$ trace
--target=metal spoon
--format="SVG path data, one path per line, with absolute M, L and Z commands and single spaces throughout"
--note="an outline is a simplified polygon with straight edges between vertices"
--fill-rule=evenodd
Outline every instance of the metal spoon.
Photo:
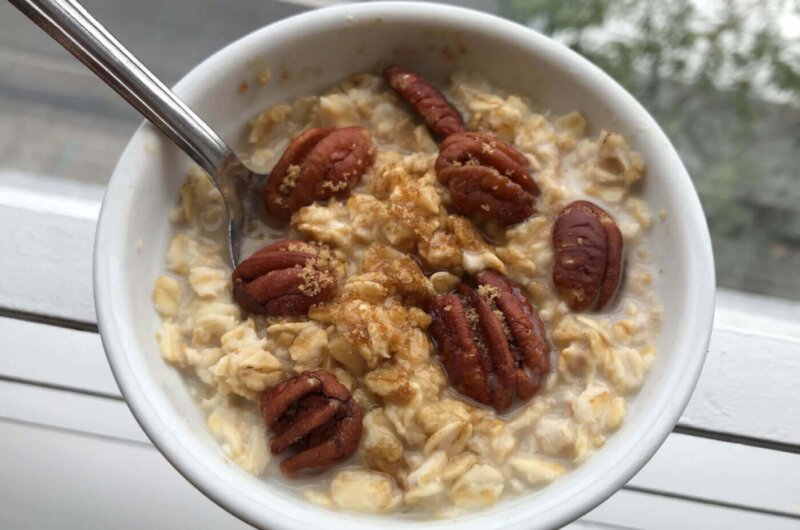
M 227 235 L 230 260 L 234 268 L 240 261 L 240 252 L 245 220 L 257 211 L 258 193 L 269 174 L 258 174 L 248 169 L 217 134 L 146 68 L 75 0 L 8 0 L 13 4 L 125 99 L 197 163 L 205 171 L 222 194 L 228 214 L 228 230 Z

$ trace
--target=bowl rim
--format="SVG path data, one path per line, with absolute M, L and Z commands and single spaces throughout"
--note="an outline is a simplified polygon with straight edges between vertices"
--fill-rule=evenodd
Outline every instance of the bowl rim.
M 689 400 L 701 372 L 710 339 L 714 311 L 715 279 L 710 237 L 698 196 L 688 175 L 674 148 L 653 118 L 625 89 L 595 65 L 563 45 L 529 28 L 500 17 L 461 7 L 413 2 L 379 2 L 340 5 L 304 12 L 270 24 L 241 37 L 216 52 L 189 71 L 173 88 L 180 96 L 203 79 L 214 76 L 218 66 L 269 33 L 279 31 L 307 31 L 308 26 L 339 23 L 351 17 L 379 17 L 389 24 L 394 16 L 447 21 L 442 24 L 491 26 L 494 33 L 503 33 L 527 42 L 528 46 L 556 57 L 566 65 L 592 77 L 592 82 L 603 84 L 605 90 L 627 97 L 632 110 L 664 145 L 674 170 L 669 179 L 685 193 L 681 216 L 689 225 L 699 228 L 687 242 L 687 251 L 696 257 L 700 266 L 692 270 L 691 294 L 687 305 L 692 301 L 695 311 L 688 323 L 693 353 L 669 400 L 662 399 L 660 413 L 651 415 L 650 429 L 644 432 L 625 460 L 614 466 L 611 478 L 597 479 L 584 486 L 581 497 L 558 503 L 545 512 L 536 513 L 538 523 L 545 527 L 561 526 L 579 517 L 611 496 L 642 468 L 671 432 Z M 104 348 L 115 379 L 134 417 L 152 442 L 180 474 L 219 506 L 256 527 L 295 528 L 309 523 L 293 514 L 255 509 L 244 496 L 236 496 L 233 491 L 220 486 L 217 476 L 197 455 L 187 452 L 179 436 L 160 421 L 157 406 L 144 391 L 128 363 L 128 354 L 137 355 L 137 350 L 122 342 L 114 308 L 114 289 L 106 263 L 121 222 L 117 209 L 108 205 L 122 199 L 126 190 L 122 173 L 138 139 L 149 125 L 144 121 L 136 130 L 119 159 L 110 179 L 99 216 L 94 245 L 94 292 L 98 326 Z M 512 521 L 504 517 L 500 522 L 504 527 L 523 528 L 532 524 L 521 517 Z M 434 526 L 450 526 L 454 521 L 435 521 Z M 492 518 L 480 518 L 474 523 L 499 522 Z M 267 497 L 262 504 L 281 499 Z M 458 518 L 458 524 L 467 523 L 463 518 Z M 315 514 L 310 520 L 323 517 Z

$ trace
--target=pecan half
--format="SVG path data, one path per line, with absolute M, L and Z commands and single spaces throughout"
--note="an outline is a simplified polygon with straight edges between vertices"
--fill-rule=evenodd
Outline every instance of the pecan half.
M 561 296 L 574 311 L 583 311 L 595 304 L 596 311 L 602 309 L 614 295 L 621 277 L 623 244 L 622 235 L 615 222 L 605 210 L 590 202 L 581 200 L 572 203 L 563 209 L 554 226 L 553 239 L 555 250 L 555 259 L 553 271 L 553 281 Z
M 441 140 L 452 134 L 466 130 L 463 121 L 459 113 L 447 100 L 441 92 L 417 73 L 398 65 L 390 65 L 384 69 L 383 74 L 388 84 L 395 90 L 414 108 L 437 139 Z
M 458 392 L 480 403 L 492 406 L 499 411 L 507 410 L 511 405 L 515 391 L 520 400 L 527 400 L 537 392 L 550 368 L 549 352 L 551 348 L 541 321 L 528 300 L 518 287 L 505 276 L 494 271 L 484 270 L 475 275 L 476 290 L 462 282 L 456 294 L 439 295 L 433 299 L 429 307 L 433 320 L 429 330 L 436 342 L 438 354 L 453 386 Z
M 336 280 L 330 270 L 331 255 L 328 247 L 316 246 L 305 242 L 293 240 L 286 240 L 262 248 L 243 262 L 232 272 L 233 298 L 240 306 L 249 312 L 274 316 L 305 315 L 311 306 L 330 300 L 336 293 Z
M 279 219 L 288 220 L 295 211 L 316 201 L 346 197 L 374 161 L 374 150 L 369 132 L 361 126 L 341 128 L 313 128 L 304 132 L 291 143 L 274 167 L 261 192 L 262 199 L 269 213 Z
M 362 410 L 345 386 L 341 384 L 333 374 L 323 370 L 306 371 L 264 391 L 259 400 L 259 408 L 263 418 L 274 434 L 271 443 L 272 454 L 278 454 L 292 447 L 298 453 L 282 461 L 279 467 L 286 477 L 294 478 L 301 470 L 310 469 L 320 471 L 349 457 L 357 450 L 362 434 Z
M 497 221 L 503 226 L 521 222 L 533 214 L 535 201 L 533 196 L 540 190 L 527 170 L 528 162 L 525 156 L 506 143 L 490 135 L 470 132 L 461 132 L 448 137 L 440 144 L 440 152 L 435 164 L 438 180 L 450 190 L 453 207 L 465 214 L 474 214 Z

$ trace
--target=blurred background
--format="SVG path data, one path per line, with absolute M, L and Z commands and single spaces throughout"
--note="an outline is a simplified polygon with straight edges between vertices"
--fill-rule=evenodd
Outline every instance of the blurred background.
M 534 28 L 562 42 L 592 60 L 626 87 L 657 119 L 679 151 L 699 191 L 712 233 L 719 287 L 800 301 L 800 176 L 800 0 L 471 0 L 451 3 L 490 12 Z M 99 198 L 119 154 L 140 119 L 121 99 L 5 2 L 0 5 L 0 184 L 37 187 L 42 181 L 64 193 Z M 83 4 L 167 84 L 172 84 L 199 61 L 223 45 L 267 23 L 310 8 L 344 2 L 317 0 L 286 1 L 248 0 L 84 0 Z

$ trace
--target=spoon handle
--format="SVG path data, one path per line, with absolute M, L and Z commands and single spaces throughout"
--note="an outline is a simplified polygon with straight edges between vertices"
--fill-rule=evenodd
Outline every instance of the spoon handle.
M 231 150 L 219 136 L 146 68 L 75 0 L 8 0 L 117 92 L 183 150 L 212 177 L 225 159 L 233 154 Z

